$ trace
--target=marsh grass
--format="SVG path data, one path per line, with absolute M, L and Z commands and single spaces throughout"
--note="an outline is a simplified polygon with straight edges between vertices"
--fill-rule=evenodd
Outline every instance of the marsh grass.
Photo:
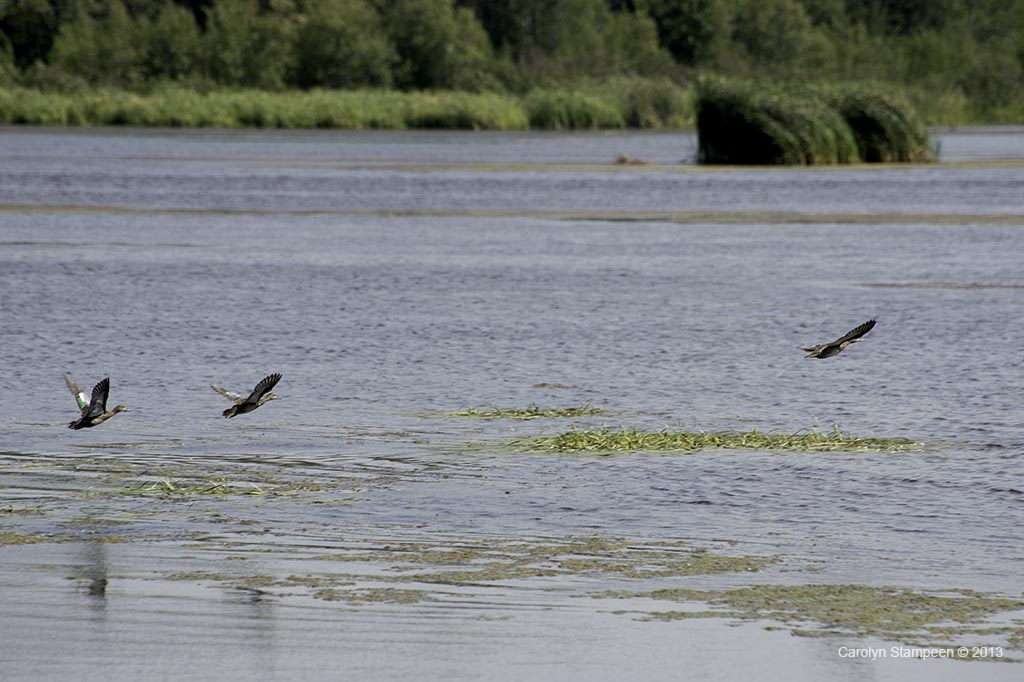
M 884 163 L 925 162 L 938 155 L 930 146 L 928 134 L 923 122 L 912 114 L 912 108 L 906 101 L 879 86 L 857 84 L 841 86 L 827 86 L 817 90 L 827 103 L 838 111 L 852 131 L 861 160 L 870 163 Z
M 13 124 L 90 126 L 95 125 L 242 128 L 316 128 L 373 129 L 438 128 L 480 130 L 519 130 L 529 127 L 525 110 L 516 98 L 502 94 L 454 92 L 403 92 L 383 90 L 318 90 L 286 92 L 271 92 L 255 90 L 232 90 L 201 92 L 176 86 L 166 86 L 145 94 L 109 89 L 70 93 L 41 92 L 31 88 L 11 87 L 0 89 L 0 123 Z
M 644 432 L 631 427 L 614 430 L 608 428 L 580 430 L 574 427 L 569 431 L 553 436 L 532 438 L 522 442 L 530 449 L 563 452 L 578 452 L 611 453 L 637 451 L 676 451 L 693 452 L 708 449 L 741 449 L 830 452 L 837 451 L 904 452 L 910 450 L 916 443 L 904 438 L 870 438 L 853 436 L 838 429 L 826 433 L 813 432 L 790 434 L 775 434 L 758 431 L 704 432 L 670 431 Z
M 551 408 L 542 408 L 534 403 L 525 408 L 492 408 L 486 409 L 472 408 L 442 413 L 436 416 L 448 418 L 507 419 L 527 420 L 545 418 L 570 418 L 605 414 L 606 409 L 588 404 L 573 407 Z
M 924 125 L 906 101 L 889 93 L 881 87 L 861 84 L 839 84 L 815 87 L 714 78 L 704 78 L 699 81 L 696 92 L 699 164 L 827 165 L 866 162 L 926 162 L 934 155 Z
M 156 127 L 402 129 L 524 130 L 531 127 L 556 130 L 636 127 L 641 128 L 679 127 L 693 124 L 691 92 L 666 80 L 621 78 L 608 82 L 592 83 L 573 89 L 535 90 L 522 97 L 508 94 L 449 91 L 401 91 L 377 89 L 272 92 L 257 90 L 222 90 L 202 92 L 177 85 L 164 85 L 144 94 L 107 88 L 65 92 L 45 92 L 31 88 L 13 86 L 0 88 L 0 123 L 70 126 L 119 125 Z

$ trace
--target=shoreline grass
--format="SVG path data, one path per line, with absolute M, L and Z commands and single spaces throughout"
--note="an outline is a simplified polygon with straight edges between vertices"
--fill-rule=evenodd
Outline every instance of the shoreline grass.
M 884 438 L 858 437 L 835 429 L 825 433 L 813 432 L 790 434 L 775 434 L 758 431 L 702 432 L 670 431 L 644 432 L 631 427 L 614 430 L 608 428 L 579 430 L 574 427 L 569 431 L 553 436 L 532 438 L 526 441 L 529 449 L 562 452 L 612 453 L 638 451 L 664 451 L 695 452 L 708 449 L 731 449 L 830 452 L 906 452 L 919 443 L 903 438 Z
M 663 79 L 620 78 L 600 83 L 585 82 L 573 89 L 535 89 L 522 96 L 502 93 L 476 93 L 461 91 L 404 91 L 381 89 L 284 91 L 276 92 L 247 89 L 202 91 L 178 85 L 162 85 L 144 93 L 108 88 L 66 92 L 48 91 L 22 86 L 0 86 L 0 124 L 15 125 L 176 127 L 199 128 L 350 129 L 439 129 L 507 131 L 533 129 L 544 130 L 581 130 L 634 128 L 661 129 L 693 126 L 694 120 L 690 89 Z
M 0 125 L 314 129 L 382 130 L 435 129 L 511 131 L 515 130 L 686 129 L 696 127 L 700 88 L 721 80 L 705 78 L 703 86 L 681 85 L 666 79 L 621 76 L 604 80 L 584 80 L 569 88 L 536 88 L 522 94 L 455 91 L 403 91 L 383 89 L 265 91 L 250 89 L 207 90 L 174 83 L 158 84 L 143 92 L 109 88 L 56 90 L 12 84 L 0 85 Z M 822 118 L 822 102 L 797 101 L 805 98 L 830 100 L 859 122 L 867 121 L 874 141 L 878 129 L 908 131 L 901 100 L 911 101 L 927 125 L 999 124 L 1020 121 L 1020 108 L 1007 108 L 986 117 L 972 110 L 962 99 L 941 97 L 920 89 L 881 84 L 872 87 L 822 84 L 801 88 L 802 96 L 770 94 L 766 86 L 759 90 L 775 109 L 781 106 L 793 115 L 776 131 L 788 145 L 807 144 L 815 158 L 850 155 L 851 147 L 835 109 Z M 826 121 L 826 127 L 817 131 L 818 119 Z

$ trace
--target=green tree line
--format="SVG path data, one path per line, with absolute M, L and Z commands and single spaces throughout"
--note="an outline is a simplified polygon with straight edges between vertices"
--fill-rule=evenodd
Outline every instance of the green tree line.
M 171 82 L 202 91 L 220 88 L 253 88 L 266 90 L 381 88 L 513 93 L 627 76 L 687 81 L 695 72 L 786 80 L 872 80 L 915 87 L 938 98 L 960 98 L 980 113 L 1019 107 L 1024 97 L 1024 0 L 0 0 L 0 85 L 19 85 L 43 90 L 74 91 L 98 86 L 140 91 Z

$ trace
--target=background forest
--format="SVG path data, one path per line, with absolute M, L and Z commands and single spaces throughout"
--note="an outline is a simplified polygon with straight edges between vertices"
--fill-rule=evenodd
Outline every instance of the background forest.
M 894 85 L 941 109 L 944 103 L 979 120 L 1014 120 L 1024 106 L 1024 0 L 2 0 L 0 7 L 0 86 L 71 94 L 101 87 L 145 93 L 172 85 L 200 92 L 227 89 L 286 90 L 379 88 L 411 91 L 446 90 L 525 96 L 535 89 L 570 88 L 628 78 L 666 81 L 685 86 L 700 72 L 757 79 L 833 82 L 865 79 Z

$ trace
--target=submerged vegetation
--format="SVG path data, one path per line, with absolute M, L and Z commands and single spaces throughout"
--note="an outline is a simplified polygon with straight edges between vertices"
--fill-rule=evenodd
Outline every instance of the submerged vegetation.
M 628 542 L 620 539 L 597 537 L 569 537 L 558 540 L 537 541 L 521 540 L 470 540 L 440 547 L 417 543 L 401 543 L 370 549 L 351 549 L 315 557 L 321 561 L 384 567 L 384 571 L 374 571 L 372 581 L 380 583 L 443 585 L 464 585 L 584 574 L 646 579 L 761 571 L 778 561 L 778 557 L 753 555 L 725 555 L 681 541 L 659 542 Z M 289 588 L 303 586 L 327 591 L 312 596 L 329 600 L 355 602 L 374 600 L 365 598 L 366 588 L 360 584 L 360 574 L 330 571 L 323 574 L 280 578 L 258 575 L 231 575 L 203 572 L 174 574 L 170 579 L 212 581 L 249 589 Z M 420 590 L 386 590 L 390 595 L 408 593 L 422 599 Z
M 1020 122 L 1024 108 L 1024 0 L 952 0 L 906 3 L 871 0 L 648 0 L 627 3 L 616 0 L 397 0 L 385 3 L 366 0 L 26 0 L 0 5 L 0 120 L 7 123 L 379 128 L 452 127 L 481 129 L 631 127 L 674 127 L 693 123 L 689 85 L 696 75 L 710 74 L 765 82 L 832 83 L 861 79 L 883 84 L 885 93 L 904 92 L 930 123 Z M 787 103 L 785 118 L 798 124 L 816 156 L 846 152 L 810 130 L 834 128 L 814 103 L 792 109 Z M 119 102 L 110 108 L 96 104 L 97 98 Z
M 814 432 L 790 434 L 774 434 L 757 431 L 705 432 L 671 431 L 644 432 L 631 427 L 614 430 L 608 428 L 579 430 L 574 427 L 569 431 L 554 436 L 533 438 L 526 442 L 532 449 L 562 452 L 585 452 L 608 453 L 632 451 L 697 451 L 707 449 L 738 449 L 812 451 L 853 451 L 904 452 L 916 444 L 912 441 L 904 438 L 871 438 L 854 436 L 835 429 L 825 433 Z
M 790 625 L 794 634 L 806 636 L 870 636 L 924 646 L 948 646 L 967 649 L 962 658 L 968 658 L 971 650 L 963 644 L 978 645 L 999 636 L 1012 646 L 1024 628 L 1018 625 L 994 625 L 986 621 L 996 615 L 1024 610 L 1024 600 L 990 595 L 968 590 L 927 591 L 851 584 L 812 584 L 808 585 L 757 585 L 722 591 L 706 591 L 686 589 L 665 589 L 642 593 L 633 592 L 610 595 L 624 597 L 648 597 L 653 599 L 686 602 L 700 602 L 716 607 L 715 611 L 672 611 L 651 613 L 650 618 L 664 620 L 714 616 L 752 620 L 771 620 Z
M 525 408 L 492 408 L 488 409 L 470 408 L 440 414 L 441 417 L 462 417 L 484 419 L 517 419 L 526 420 L 544 418 L 568 418 L 605 414 L 605 409 L 588 404 L 574 407 L 552 408 L 543 408 L 532 404 Z

